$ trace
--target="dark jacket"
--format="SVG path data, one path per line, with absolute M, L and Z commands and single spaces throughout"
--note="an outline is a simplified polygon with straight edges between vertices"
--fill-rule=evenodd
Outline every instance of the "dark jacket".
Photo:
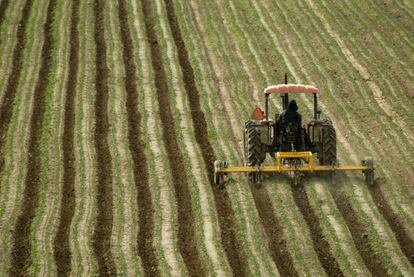
M 281 114 L 278 120 L 279 124 L 283 124 L 282 125 L 292 122 L 292 123 L 296 123 L 300 128 L 301 126 L 301 115 L 297 112 L 298 108 L 297 104 L 296 104 L 295 100 L 291 100 L 289 104 L 287 109 Z

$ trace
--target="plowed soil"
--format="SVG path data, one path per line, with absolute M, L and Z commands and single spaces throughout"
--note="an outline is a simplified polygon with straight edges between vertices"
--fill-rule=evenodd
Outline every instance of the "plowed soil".
M 5 12 L 8 6 L 9 2 L 9 0 L 3 0 L 2 2 L 1 0 L 0 7 L 0 28 L 4 20 Z
M 225 190 L 221 190 L 213 183 L 213 164 L 216 159 L 213 149 L 208 139 L 208 134 L 207 125 L 204 114 L 200 106 L 200 99 L 199 92 L 195 84 L 194 73 L 193 69 L 189 61 L 188 55 L 177 20 L 175 15 L 173 1 L 169 0 L 165 0 L 168 20 L 178 52 L 179 61 L 183 74 L 184 85 L 188 97 L 196 140 L 199 146 L 206 166 L 206 170 L 208 174 L 209 180 L 213 187 L 213 191 L 216 204 L 216 209 L 218 214 L 220 225 L 222 229 L 222 242 L 228 258 L 231 267 L 234 274 L 238 276 L 243 276 L 247 275 L 248 271 L 244 262 L 244 255 L 241 244 L 237 239 L 234 228 L 235 224 L 235 215 L 230 203 L 230 198 Z
M 403 253 L 406 255 L 410 263 L 414 266 L 414 242 L 408 233 L 408 232 L 404 226 L 401 219 L 398 215 L 394 213 L 384 195 L 378 183 L 374 185 L 368 187 L 371 195 L 378 209 L 384 217 L 388 223 L 390 227 L 394 233 Z
M 95 119 L 94 142 L 96 150 L 98 183 L 97 194 L 97 215 L 93 238 L 93 243 L 94 251 L 98 261 L 99 273 L 102 276 L 116 276 L 116 269 L 111 249 L 111 239 L 113 220 L 113 183 L 112 160 L 109 149 L 108 140 L 109 126 L 107 105 L 108 103 L 108 75 L 106 47 L 103 10 L 104 10 L 105 1 L 101 0 L 96 0 L 94 4 L 95 18 L 95 32 L 94 36 L 96 47 L 96 54 L 95 107 Z
M 12 65 L 12 69 L 11 73 L 8 78 L 5 93 L 5 95 L 1 104 L 0 113 L 0 173 L 4 172 L 3 171 L 4 161 L 3 152 L 2 150 L 12 114 L 13 106 L 14 101 L 17 90 L 19 80 L 21 75 L 21 71 L 23 54 L 23 50 L 25 46 L 26 42 L 26 37 L 25 35 L 26 27 L 29 17 L 33 1 L 27 0 L 22 13 L 22 18 L 20 19 L 17 31 L 17 42 L 15 47 L 13 51 Z M 2 1 L 2 5 L 5 1 Z
M 191 192 L 187 178 L 184 163 L 177 139 L 177 135 L 175 129 L 173 115 L 171 110 L 170 99 L 167 80 L 160 48 L 157 35 L 154 31 L 153 12 L 153 7 L 151 1 L 147 0 L 142 0 L 142 5 L 147 33 L 148 43 L 150 43 L 152 64 L 155 72 L 155 82 L 162 125 L 162 133 L 168 157 L 172 177 L 175 188 L 175 195 L 177 203 L 178 215 L 178 243 L 182 257 L 191 276 L 203 276 L 207 275 L 206 269 L 201 259 L 197 245 L 197 239 L 195 235 L 195 228 L 194 224 L 196 221 L 192 205 L 192 200 Z
M 63 177 L 62 192 L 60 212 L 60 219 L 59 224 L 54 242 L 54 256 L 57 270 L 59 275 L 66 276 L 71 272 L 71 254 L 69 237 L 71 225 L 75 207 L 75 153 L 74 145 L 75 125 L 75 105 L 76 87 L 78 76 L 79 48 L 78 24 L 79 18 L 79 0 L 72 1 L 70 40 L 69 66 L 68 79 L 65 88 L 66 97 L 65 102 L 64 124 L 62 140 L 63 158 Z
M 336 204 L 344 219 L 350 231 L 356 246 L 365 263 L 365 264 L 373 276 L 377 276 L 384 275 L 385 272 L 387 272 L 385 263 L 381 256 L 373 249 L 369 241 L 368 235 L 367 228 L 358 216 L 352 206 L 350 201 L 346 195 L 336 188 L 332 188 L 331 192 Z
M 344 276 L 340 268 L 338 263 L 333 255 L 328 242 L 324 237 L 319 219 L 309 202 L 307 194 L 303 184 L 299 185 L 294 185 L 291 187 L 296 204 L 301 212 L 310 230 L 310 234 L 314 245 L 314 248 L 322 265 L 326 272 L 330 276 Z
M 274 212 L 270 197 L 266 192 L 263 187 L 252 186 L 252 192 L 255 203 L 262 223 L 269 241 L 269 250 L 271 254 L 272 258 L 276 264 L 279 271 L 282 276 L 299 276 L 295 269 L 291 255 L 287 246 L 287 242 L 283 236 L 283 227 Z
M 22 203 L 12 237 L 13 243 L 11 254 L 12 254 L 9 275 L 19 275 L 24 273 L 28 268 L 32 261 L 31 252 L 31 247 L 30 228 L 34 218 L 39 199 L 40 168 L 41 166 L 41 152 L 39 146 L 39 142 L 42 132 L 45 107 L 46 90 L 51 67 L 53 43 L 52 34 L 53 13 L 56 6 L 56 0 L 50 0 L 47 12 L 47 16 L 44 28 L 45 35 L 41 55 L 41 64 L 37 83 L 34 91 L 33 102 L 33 113 L 30 120 L 30 127 L 27 170 L 25 181 Z
M 137 191 L 138 224 L 139 228 L 137 239 L 137 244 L 138 254 L 141 258 L 146 276 L 159 276 L 158 263 L 158 259 L 152 244 L 154 232 L 154 212 L 153 201 L 150 189 L 148 167 L 146 158 L 143 147 L 142 135 L 143 136 L 141 125 L 142 117 L 138 110 L 138 93 L 136 85 L 136 71 L 133 52 L 133 46 L 124 0 L 119 0 L 119 11 L 118 9 L 123 49 L 123 58 L 126 74 L 125 85 L 127 93 L 126 105 L 128 116 L 128 139 L 134 165 L 133 169 L 134 173 L 134 178 Z

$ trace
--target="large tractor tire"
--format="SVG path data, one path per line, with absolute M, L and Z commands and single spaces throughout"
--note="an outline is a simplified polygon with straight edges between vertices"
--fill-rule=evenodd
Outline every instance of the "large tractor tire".
M 333 125 L 331 121 L 326 119 L 322 127 L 322 147 L 319 159 L 320 164 L 323 165 L 336 165 L 337 163 L 337 158 L 336 137 L 336 133 Z
M 266 152 L 265 152 L 260 136 L 260 132 L 258 128 L 254 126 L 252 121 L 248 120 L 245 124 L 244 143 L 245 149 L 245 161 L 248 166 L 257 166 L 262 164 L 265 159 Z

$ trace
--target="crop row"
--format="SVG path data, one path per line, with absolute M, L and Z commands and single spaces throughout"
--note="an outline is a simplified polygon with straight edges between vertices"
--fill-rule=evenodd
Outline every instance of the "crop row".
M 210 272 L 220 275 L 272 275 L 276 273 L 298 275 L 363 275 L 368 273 L 413 274 L 414 224 L 411 184 L 414 162 L 410 154 L 414 148 L 410 87 L 412 42 L 409 35 L 412 30 L 406 19 L 411 17 L 409 3 L 400 3 L 391 11 L 370 1 L 363 4 L 348 0 L 337 6 L 330 3 L 305 1 L 284 2 L 269 0 L 249 2 L 237 1 L 121 0 L 117 2 L 97 0 L 79 1 L 30 0 L 22 1 L 1 1 L 0 6 L 0 52 L 2 56 L 0 127 L 0 229 L 9 231 L 1 232 L 1 274 L 27 272 L 33 274 L 118 275 L 206 275 Z M 248 118 L 254 105 L 262 105 L 262 88 L 281 81 L 287 71 L 290 81 L 315 84 L 322 89 L 321 107 L 336 125 L 341 163 L 359 163 L 360 154 L 372 154 L 377 161 L 378 186 L 367 188 L 356 174 L 339 174 L 334 185 L 323 178 L 313 177 L 294 188 L 286 177 L 268 177 L 261 187 L 250 186 L 243 176 L 234 176 L 223 190 L 212 184 L 213 160 L 224 159 L 235 165 L 243 162 L 243 121 Z M 298 101 L 303 115 L 311 115 L 310 99 L 301 96 Z M 271 103 L 271 110 L 281 109 L 276 96 Z M 374 14 L 380 14 L 385 20 L 380 22 Z

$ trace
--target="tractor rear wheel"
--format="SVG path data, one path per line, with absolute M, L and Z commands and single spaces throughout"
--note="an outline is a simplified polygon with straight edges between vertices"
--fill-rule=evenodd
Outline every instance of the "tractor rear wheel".
M 260 136 L 260 132 L 257 127 L 253 125 L 253 122 L 249 120 L 245 124 L 244 143 L 245 149 L 245 161 L 248 166 L 257 166 L 262 164 L 265 158 L 265 153 L 263 145 Z
M 337 163 L 337 159 L 336 138 L 336 133 L 333 125 L 331 121 L 326 119 L 322 127 L 322 152 L 320 156 L 319 161 L 321 165 L 336 165 Z

